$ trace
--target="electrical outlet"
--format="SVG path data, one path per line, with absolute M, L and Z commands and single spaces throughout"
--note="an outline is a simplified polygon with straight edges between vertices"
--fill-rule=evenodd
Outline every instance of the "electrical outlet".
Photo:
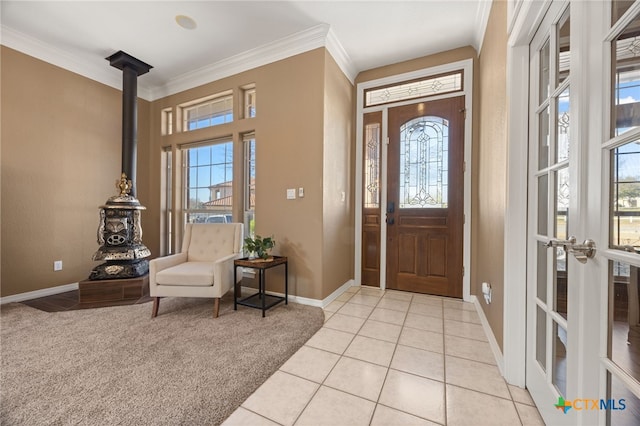
M 63 268 L 63 264 L 62 260 L 56 260 L 58 261 L 54 261 L 54 263 L 53 267 L 54 271 L 61 271 Z
M 491 284 L 483 281 L 482 286 L 482 292 L 484 296 L 485 302 L 488 304 L 492 303 L 491 302 L 492 293 Z

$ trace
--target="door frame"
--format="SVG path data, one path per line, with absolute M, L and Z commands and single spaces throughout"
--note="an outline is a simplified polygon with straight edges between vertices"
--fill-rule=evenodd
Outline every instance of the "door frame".
M 471 258 L 471 202 L 472 196 L 471 179 L 472 173 L 473 85 L 473 58 L 463 60 L 378 79 L 357 83 L 356 94 L 357 103 L 356 118 L 355 188 L 355 238 L 354 279 L 355 285 L 361 285 L 362 239 L 362 205 L 363 195 L 362 191 L 363 177 L 363 113 L 382 110 L 382 122 L 381 177 L 380 187 L 385 189 L 380 191 L 380 206 L 386 206 L 387 200 L 386 188 L 387 184 L 387 111 L 390 107 L 465 95 L 465 106 L 467 117 L 464 126 L 464 159 L 465 163 L 464 178 L 464 215 L 465 219 L 463 227 L 463 266 L 465 272 L 463 276 L 463 301 L 473 301 L 470 292 Z M 364 93 L 366 89 L 452 72 L 457 70 L 463 70 L 463 91 L 443 95 L 417 99 L 379 106 L 364 108 Z M 380 289 L 386 289 L 386 261 L 387 249 L 386 240 L 387 236 L 386 227 L 381 224 L 380 269 Z

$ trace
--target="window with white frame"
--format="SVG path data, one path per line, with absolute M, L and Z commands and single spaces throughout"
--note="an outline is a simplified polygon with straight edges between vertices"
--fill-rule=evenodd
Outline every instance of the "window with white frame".
M 233 95 L 230 91 L 193 102 L 181 105 L 182 115 L 182 131 L 190 131 L 214 126 L 232 122 L 233 120 Z
M 230 139 L 183 147 L 184 190 L 183 207 L 185 218 L 185 223 L 232 223 L 233 191 L 233 143 Z
M 256 167 L 255 144 L 255 135 L 252 133 L 243 135 L 244 150 L 245 154 L 245 186 L 244 215 L 245 235 L 247 236 L 255 234 L 255 201 Z
M 255 85 L 247 85 L 242 88 L 243 98 L 244 112 L 244 118 L 252 118 L 256 116 L 256 92 Z
M 170 107 L 162 110 L 161 122 L 162 128 L 162 135 L 169 135 L 173 134 L 173 109 Z
M 163 203 L 164 204 L 163 209 L 164 213 L 163 224 L 164 231 L 163 233 L 162 250 L 164 255 L 168 255 L 173 253 L 173 227 L 172 186 L 172 180 L 173 176 L 172 169 L 172 160 L 173 156 L 171 147 L 164 147 L 162 151 L 162 163 L 163 167 L 162 188 L 164 196 Z

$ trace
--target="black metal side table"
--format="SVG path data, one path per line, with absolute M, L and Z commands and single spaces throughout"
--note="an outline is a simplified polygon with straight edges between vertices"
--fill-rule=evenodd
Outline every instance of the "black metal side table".
M 238 259 L 234 260 L 234 310 L 237 310 L 237 305 L 242 305 L 262 310 L 262 317 L 265 317 L 265 311 L 283 301 L 288 305 L 288 261 L 287 257 L 281 256 L 273 256 L 273 260 L 266 261 L 246 258 Z M 259 274 L 259 291 L 255 294 L 239 300 L 237 298 L 238 291 L 237 276 L 237 267 L 250 268 L 257 270 Z M 266 294 L 265 272 L 266 270 L 280 265 L 284 265 L 285 271 L 285 297 Z

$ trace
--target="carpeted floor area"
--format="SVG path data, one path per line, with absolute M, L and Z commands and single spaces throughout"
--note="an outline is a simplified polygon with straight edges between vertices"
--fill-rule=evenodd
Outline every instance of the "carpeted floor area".
M 293 303 L 273 307 L 263 319 L 259 310 L 241 307 L 234 311 L 232 298 L 229 294 L 222 300 L 219 319 L 212 318 L 212 301 L 208 299 L 167 298 L 162 300 L 159 317 L 150 319 L 151 305 L 147 304 L 50 313 L 17 303 L 2 306 L 0 313 L 1 398 L 0 425 L 51 425 L 92 424 L 127 425 L 218 425 L 225 419 L 323 325 L 324 315 L 322 309 Z

